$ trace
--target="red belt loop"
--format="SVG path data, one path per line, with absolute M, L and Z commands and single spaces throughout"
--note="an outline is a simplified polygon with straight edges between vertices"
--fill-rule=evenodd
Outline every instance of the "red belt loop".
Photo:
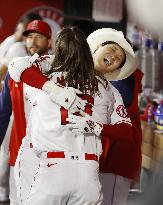
M 65 158 L 65 156 L 64 152 L 48 152 L 47 154 L 47 158 Z
M 33 148 L 33 144 L 31 142 L 30 144 L 30 148 Z
M 93 160 L 98 161 L 98 156 L 94 154 L 91 154 L 85 153 L 85 160 Z

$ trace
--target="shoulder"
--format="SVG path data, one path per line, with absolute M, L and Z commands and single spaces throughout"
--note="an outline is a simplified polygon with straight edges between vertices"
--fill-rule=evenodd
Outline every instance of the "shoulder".
M 25 43 L 23 42 L 17 42 L 15 43 L 10 47 L 9 52 L 19 52 L 17 51 L 25 52 L 27 56 L 26 48 L 25 47 Z M 17 55 L 18 57 L 18 54 Z
M 7 53 L 9 48 L 15 43 L 15 38 L 13 34 L 12 36 L 10 36 L 3 41 L 0 45 L 0 56 L 2 62 L 4 57 L 5 57 Z
M 119 97 L 121 97 L 121 95 L 119 91 L 118 91 L 116 87 L 113 86 L 115 85 L 113 85 L 109 82 L 108 81 L 108 85 L 111 90 L 113 95 Z
M 13 44 L 15 43 L 15 37 L 16 36 L 12 35 L 8 37 L 0 44 L 0 48 L 4 47 L 7 48 Z
M 25 47 L 23 43 L 22 42 L 18 42 L 14 44 L 13 44 L 8 51 L 4 59 L 3 60 L 3 65 L 4 63 L 7 67 L 9 63 L 13 58 L 20 56 L 18 57 L 23 57 L 28 55 Z

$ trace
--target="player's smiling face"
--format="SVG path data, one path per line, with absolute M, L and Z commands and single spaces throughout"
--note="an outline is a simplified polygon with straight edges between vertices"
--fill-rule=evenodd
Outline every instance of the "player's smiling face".
M 95 65 L 95 69 L 99 71 L 104 74 L 111 72 L 112 72 L 117 69 L 121 66 L 125 59 L 125 53 L 121 47 L 116 44 L 112 43 L 111 44 L 107 44 L 103 46 L 99 46 L 94 53 L 93 56 L 94 61 Z
M 51 40 L 49 39 L 45 36 L 39 33 L 35 32 L 31 32 L 27 35 L 26 40 L 27 51 L 32 55 L 35 53 L 39 53 L 37 54 L 42 55 L 47 54 L 48 51 L 51 45 Z

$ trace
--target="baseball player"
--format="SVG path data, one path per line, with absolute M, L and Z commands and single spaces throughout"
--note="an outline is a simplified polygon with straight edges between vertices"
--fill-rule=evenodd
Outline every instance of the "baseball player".
M 106 28 L 108 29 L 103 28 L 96 31 L 91 34 L 87 39 L 92 51 L 96 68 L 101 72 L 105 73 L 108 79 L 113 81 L 113 85 L 115 85 L 118 90 L 122 95 L 129 115 L 132 123 L 132 138 L 124 143 L 114 140 L 110 140 L 110 149 L 108 146 L 108 141 L 103 136 L 103 153 L 101 157 L 100 166 L 100 179 L 102 184 L 102 188 L 104 199 L 104 205 L 119 205 L 126 204 L 131 183 L 132 180 L 136 180 L 139 175 L 140 171 L 141 163 L 141 131 L 139 115 L 138 102 L 138 93 L 141 92 L 141 85 L 142 73 L 136 68 L 136 64 L 131 64 L 131 59 L 133 58 L 135 62 L 135 55 L 131 46 L 124 38 L 123 34 L 113 29 Z M 118 65 L 119 59 L 124 51 L 126 55 L 126 59 L 121 66 Z M 121 71 L 126 67 L 129 69 L 125 76 L 126 77 L 120 75 L 125 73 L 121 72 Z M 125 129 L 121 131 L 121 137 L 126 135 Z M 126 162 L 127 166 L 124 166 L 124 161 Z M 121 52 L 119 52 L 119 48 L 121 48 Z M 114 71 L 110 73 L 111 70 L 116 70 Z
M 15 43 L 18 43 L 23 41 L 23 36 L 22 34 L 25 29 L 26 28 L 28 23 L 32 21 L 38 19 L 36 20 L 40 20 L 42 19 L 38 14 L 32 13 L 28 13 L 30 14 L 25 15 L 18 23 L 15 30 L 14 34 L 5 39 L 4 43 L 3 41 L 0 47 L 0 82 L 1 84 L 4 79 L 7 71 L 9 61 L 14 57 L 19 56 L 23 56 L 24 52 L 24 50 L 21 54 L 18 49 L 16 53 L 13 52 Z
M 5 120 L 5 125 L 2 130 L 5 132 L 7 125 L 11 112 L 12 107 L 14 112 L 15 117 L 14 128 L 12 132 L 12 135 L 10 143 L 10 164 L 13 169 L 13 167 L 20 168 L 16 165 L 19 165 L 19 156 L 16 164 L 15 163 L 16 159 L 19 148 L 22 142 L 22 139 L 25 135 L 26 120 L 30 112 L 28 104 L 23 94 L 25 94 L 24 90 L 26 86 L 25 84 L 13 82 L 7 74 L 5 81 L 5 87 L 3 91 L 3 95 L 1 99 L 3 102 L 0 110 L 3 114 L 0 119 L 3 123 Z M 39 54 L 42 53 L 48 49 L 48 45 L 50 45 L 49 30 L 50 30 L 48 25 L 41 21 L 34 21 L 34 23 L 29 24 L 28 28 L 23 34 L 27 37 L 26 41 L 28 48 L 27 48 L 31 54 L 35 53 L 36 49 Z M 25 173 L 21 171 L 21 178 L 17 178 L 16 183 L 18 187 L 18 191 L 21 191 L 18 195 L 18 200 L 23 202 L 24 196 L 27 193 L 26 188 L 31 184 L 30 180 L 31 178 L 24 174 L 33 168 L 29 165 L 32 164 L 32 159 L 29 163 L 25 163 L 26 157 L 23 156 L 32 155 L 32 152 L 30 146 L 30 142 L 24 139 L 22 147 L 25 147 L 21 153 L 21 162 L 25 164 L 27 169 L 24 169 Z M 41 68 L 42 72 L 46 72 L 49 68 L 50 60 L 49 56 L 47 56 L 38 61 L 37 66 L 41 64 Z M 69 97 L 69 105 L 76 103 L 79 107 L 81 103 L 78 105 L 78 98 L 75 99 L 75 92 L 78 91 L 71 88 L 66 88 L 65 93 L 66 91 L 68 95 L 69 89 L 72 93 L 73 99 Z M 43 62 L 44 58 L 48 62 L 46 66 L 42 65 L 45 63 Z M 63 93 L 64 88 L 60 88 L 59 91 Z M 44 41 L 43 44 L 38 44 L 38 41 Z M 12 96 L 10 96 L 9 87 L 12 91 Z M 3 132 L 1 132 L 1 137 L 4 137 Z M 9 106 L 6 106 L 6 98 Z M 47 44 L 45 43 L 45 39 L 47 40 Z M 12 98 L 12 106 L 10 105 Z M 25 119 L 24 113 L 27 115 Z M 35 154 L 32 158 L 31 159 L 35 158 Z M 19 168 L 17 172 L 19 175 Z M 17 102 L 20 103 L 21 104 L 17 104 Z M 17 204 L 19 202 L 14 202 Z M 23 186 L 20 185 L 23 183 Z M 28 154 L 24 153 L 28 152 Z M 11 183 L 11 185 L 13 184 L 15 183 Z M 5 112 L 5 117 L 4 115 Z M 14 199 L 14 195 L 13 196 Z
M 70 172 L 66 173 L 62 171 L 63 168 L 76 170 L 76 167 L 79 167 L 78 163 L 81 159 L 84 168 L 80 167 L 80 170 L 85 168 L 87 174 L 88 170 L 86 161 L 87 159 L 95 161 L 100 154 L 100 146 L 98 137 L 102 130 L 103 135 L 110 133 L 112 133 L 113 127 L 119 129 L 121 126 L 127 129 L 127 135 L 121 140 L 130 139 L 131 134 L 130 130 L 131 126 L 129 118 L 128 118 L 123 105 L 118 106 L 118 112 L 114 112 L 112 123 L 118 123 L 114 125 L 107 125 L 110 121 L 110 116 L 114 109 L 114 98 L 112 92 L 113 88 L 106 89 L 104 85 L 99 84 L 100 91 L 101 95 L 97 95 L 94 99 L 94 106 L 93 113 L 96 117 L 98 123 L 90 117 L 86 116 L 81 124 L 81 128 L 78 133 L 84 133 L 84 135 L 72 135 L 72 133 L 61 125 L 61 121 L 65 125 L 68 112 L 62 109 L 53 109 L 54 105 L 52 103 L 43 92 L 40 92 L 34 100 L 35 104 L 32 116 L 32 124 L 31 128 L 33 146 L 37 154 L 41 159 L 41 167 L 37 176 L 37 180 L 33 184 L 30 194 L 26 203 L 29 204 L 48 204 L 46 203 L 59 204 L 60 200 L 64 200 L 62 204 L 69 204 L 74 203 L 75 196 L 73 195 L 69 199 L 69 194 L 72 190 L 75 194 L 77 190 L 71 188 L 69 180 L 67 180 L 67 186 L 63 186 L 62 179 L 55 174 L 60 173 L 67 179 L 72 179 Z M 91 204 L 92 202 L 85 202 L 82 200 L 91 200 L 92 195 L 89 192 L 90 199 L 86 193 L 78 192 L 80 197 L 76 199 L 76 204 Z M 49 190 L 43 190 L 46 187 L 40 187 L 40 184 L 43 179 L 47 178 L 44 173 L 53 176 L 53 171 L 55 180 L 51 182 L 45 181 Z M 55 55 L 56 59 L 61 59 L 57 57 L 63 49 L 58 49 L 59 46 L 64 44 L 59 44 L 59 39 L 56 44 L 56 50 Z M 56 74 L 51 79 L 60 79 L 60 83 L 62 83 L 65 76 L 55 76 Z M 41 126 L 42 130 L 38 129 L 45 119 L 49 120 L 46 127 Z M 90 181 L 91 176 L 98 174 L 93 168 L 90 174 L 89 181 Z M 78 188 L 84 186 L 79 182 L 74 181 L 74 185 L 76 184 L 80 187 L 74 186 Z M 50 170 L 45 172 L 46 167 L 55 169 L 51 172 Z M 56 164 L 60 164 L 57 173 L 55 171 Z M 36 195 L 43 191 L 45 194 L 38 197 Z M 40 113 L 39 119 L 35 120 L 36 114 Z M 63 63 L 63 58 L 60 64 L 55 64 L 55 58 L 54 63 L 55 67 Z M 55 124 L 53 118 L 57 118 L 61 114 Z M 13 65 L 9 68 L 14 70 L 17 69 Z M 96 183 L 92 188 L 92 192 L 95 191 Z M 91 132 L 91 136 L 86 137 L 89 132 Z M 48 108 L 46 111 L 45 107 L 48 102 Z M 112 135 L 117 139 L 119 135 Z M 63 36 L 62 31 L 58 38 Z M 70 115 L 68 119 L 73 121 Z M 69 53 L 75 53 L 77 52 L 72 52 L 66 51 Z M 118 93 L 118 99 L 120 99 L 120 95 Z M 66 194 L 64 191 L 64 187 L 66 188 Z M 98 122 L 106 123 L 103 125 Z M 94 197 L 94 201 L 98 199 Z M 65 47 L 70 48 L 65 44 Z M 116 114 L 121 112 L 121 115 Z M 79 175 L 79 170 L 76 171 Z M 91 137 L 93 133 L 95 136 Z M 93 165 L 89 162 L 91 167 Z M 91 112 L 88 108 L 87 111 Z M 53 186 L 53 189 L 49 188 Z M 66 134 L 67 130 L 68 137 Z M 53 184 L 55 182 L 55 187 Z M 98 204 L 94 202 L 93 204 Z

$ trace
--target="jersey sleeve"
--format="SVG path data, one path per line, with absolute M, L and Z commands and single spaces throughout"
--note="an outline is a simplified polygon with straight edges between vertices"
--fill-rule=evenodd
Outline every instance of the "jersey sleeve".
M 112 109 L 111 118 L 110 124 L 104 124 L 103 127 L 101 134 L 102 137 L 107 138 L 114 140 L 125 141 L 131 140 L 132 136 L 132 126 L 131 121 L 129 117 L 125 107 L 124 106 L 122 98 L 120 94 L 117 89 L 112 86 L 111 85 L 112 92 L 114 96 L 115 100 L 114 104 Z
M 7 72 L 6 79 L 5 77 L 3 88 L 0 94 L 0 144 L 1 144 L 5 136 L 9 123 L 11 114 L 12 114 L 12 105 L 10 93 L 8 83 L 10 78 L 8 73 Z
M 21 80 L 28 85 L 39 89 L 42 89 L 43 85 L 49 80 L 49 78 L 42 74 L 45 73 L 50 70 L 52 61 L 53 61 L 54 56 L 52 55 L 44 55 L 46 56 L 42 56 L 37 59 L 37 63 L 34 64 L 29 68 L 23 71 L 23 73 L 21 75 Z
M 46 81 L 47 82 L 49 80 L 48 77 L 44 76 L 37 66 L 33 65 L 32 66 L 24 71 L 21 76 L 21 81 L 22 81 L 28 85 L 39 89 L 43 89 L 42 88 Z
M 114 107 L 111 117 L 111 124 L 115 124 L 124 123 L 122 122 L 127 123 L 131 125 L 131 121 L 128 114 L 123 102 L 122 98 L 118 90 L 113 86 L 111 86 L 111 90 L 112 89 L 115 100 Z

